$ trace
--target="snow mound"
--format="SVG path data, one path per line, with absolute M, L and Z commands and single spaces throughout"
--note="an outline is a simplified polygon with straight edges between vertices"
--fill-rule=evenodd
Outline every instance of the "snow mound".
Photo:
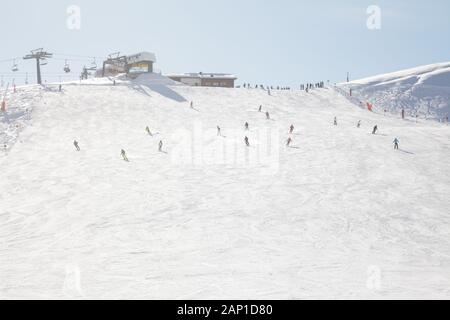
M 340 87 L 348 90 L 352 89 L 353 95 L 362 100 L 373 103 L 375 110 L 382 111 L 386 110 L 392 113 L 400 114 L 401 110 L 405 109 L 408 115 L 413 117 L 417 116 L 429 119 L 441 120 L 447 117 L 450 112 L 450 62 L 429 65 L 363 79 L 353 81 L 349 83 L 340 84 Z
M 173 80 L 165 76 L 155 73 L 146 73 L 139 75 L 135 80 L 134 78 L 133 83 L 137 84 L 150 86 L 154 85 L 158 85 L 171 86 L 180 85 L 180 83 Z

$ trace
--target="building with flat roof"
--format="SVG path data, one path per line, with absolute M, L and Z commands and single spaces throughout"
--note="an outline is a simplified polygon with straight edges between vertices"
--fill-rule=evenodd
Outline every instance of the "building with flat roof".
M 204 73 L 202 72 L 198 73 L 172 74 L 166 75 L 169 79 L 191 86 L 214 87 L 234 88 L 237 77 L 233 75 L 229 74 L 219 73 Z
M 113 76 L 122 73 L 132 74 L 149 73 L 154 73 L 154 64 L 157 62 L 155 53 L 145 52 L 140 53 L 131 55 L 121 55 L 120 53 L 116 53 L 109 56 L 107 60 L 103 62 L 103 69 L 99 71 L 101 71 L 101 76 Z

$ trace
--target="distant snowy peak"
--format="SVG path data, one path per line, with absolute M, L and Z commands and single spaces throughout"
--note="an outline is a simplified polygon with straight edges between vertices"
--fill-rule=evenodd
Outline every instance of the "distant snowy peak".
M 391 73 L 386 74 L 353 81 L 346 85 L 360 85 L 369 86 L 367 85 L 375 86 L 391 84 L 420 84 L 438 86 L 446 87 L 450 88 L 450 62 L 445 63 L 441 63 L 428 65 Z
M 407 115 L 439 120 L 445 119 L 450 114 L 450 62 L 422 66 L 405 70 L 367 78 L 341 84 L 338 86 L 349 92 L 351 88 L 353 96 L 363 101 L 367 101 L 374 105 L 375 110 L 385 110 L 389 112 L 398 114 L 403 109 L 407 110 Z

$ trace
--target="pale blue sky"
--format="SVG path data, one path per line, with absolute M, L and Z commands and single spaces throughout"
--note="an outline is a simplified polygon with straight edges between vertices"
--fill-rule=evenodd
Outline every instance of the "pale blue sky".
M 307 81 L 331 80 L 335 82 L 344 80 L 346 72 L 350 71 L 353 79 L 420 65 L 450 60 L 450 2 L 446 0 L 421 1 L 417 0 L 324 0 L 320 1 L 284 0 L 130 0 L 126 1 L 100 0 L 40 0 L 2 1 L 0 24 L 3 40 L 0 49 L 0 61 L 16 57 L 22 57 L 32 49 L 42 47 L 51 52 L 84 56 L 105 56 L 109 53 L 119 51 L 129 54 L 145 50 L 155 52 L 159 61 L 156 67 L 164 72 L 234 72 L 242 82 L 296 86 Z M 382 11 L 382 30 L 372 31 L 366 27 L 366 10 L 369 5 L 378 5 Z M 81 31 L 69 30 L 66 26 L 67 15 L 66 10 L 69 5 L 78 5 L 81 9 Z M 54 59 L 44 70 L 44 78 L 50 81 L 56 81 L 65 61 Z M 20 72 L 30 72 L 30 80 L 35 81 L 34 64 L 30 61 L 19 60 Z M 5 82 L 9 80 L 12 62 L 0 62 L 0 73 L 6 76 Z M 71 61 L 73 72 L 71 77 L 78 77 L 83 63 L 90 61 Z M 24 84 L 24 74 L 16 73 L 16 84 Z

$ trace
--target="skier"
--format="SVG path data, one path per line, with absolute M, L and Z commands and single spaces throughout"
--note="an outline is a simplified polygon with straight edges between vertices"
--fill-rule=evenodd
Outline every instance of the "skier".
M 247 147 L 250 147 L 249 139 L 246 135 L 245 140 L 245 142 Z
M 75 139 L 74 143 L 73 143 L 77 151 L 81 151 L 80 146 L 79 148 L 79 144 Z
M 153 135 L 149 127 L 147 125 L 146 129 L 147 133 L 151 136 L 153 136 Z
M 113 81 L 113 86 L 116 86 L 116 80 Z
M 377 134 L 378 130 L 378 126 L 376 125 L 373 130 L 372 134 L 374 135 Z
M 262 112 L 262 105 L 260 106 L 258 111 L 261 112 Z
M 361 120 L 359 120 L 357 126 L 357 128 L 361 128 Z
M 59 88 L 59 92 L 62 92 L 62 85 L 60 83 Z
M 245 130 L 248 131 L 249 131 L 249 124 L 247 121 L 245 124 Z
M 220 126 L 217 126 L 217 136 L 221 136 L 221 130 Z
M 128 160 L 125 150 L 122 149 L 121 152 L 121 156 L 122 156 L 124 161 L 129 162 L 129 158 Z
M 159 152 L 162 152 L 163 144 L 163 143 L 161 140 L 159 143 Z
M 405 109 L 402 109 L 402 119 L 405 119 Z
M 395 150 L 399 150 L 399 141 L 396 137 L 393 143 L 394 143 L 394 148 Z
M 290 134 L 294 134 L 293 133 L 295 129 L 294 125 L 291 125 L 290 130 Z
M 195 102 L 191 101 L 190 106 L 191 109 L 194 109 L 194 103 Z
M 266 112 L 266 119 L 269 120 L 270 120 L 270 116 L 269 112 Z
M 285 146 L 289 147 L 290 147 L 290 146 L 292 142 L 292 138 L 289 137 L 287 141 L 287 145 Z
M 336 116 L 334 119 L 334 126 L 337 126 L 338 125 L 337 118 Z

